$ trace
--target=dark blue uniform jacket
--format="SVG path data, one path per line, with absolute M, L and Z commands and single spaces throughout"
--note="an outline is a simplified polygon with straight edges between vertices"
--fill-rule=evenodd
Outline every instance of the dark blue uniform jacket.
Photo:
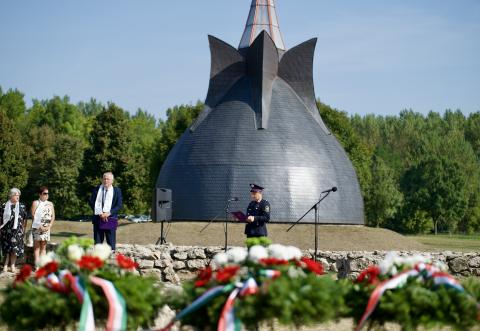
M 255 218 L 254 222 L 247 224 L 245 228 L 245 235 L 255 237 L 262 236 L 268 236 L 267 230 L 266 223 L 270 221 L 270 203 L 264 199 L 259 202 L 253 201 L 248 205 L 246 216 L 254 216 Z

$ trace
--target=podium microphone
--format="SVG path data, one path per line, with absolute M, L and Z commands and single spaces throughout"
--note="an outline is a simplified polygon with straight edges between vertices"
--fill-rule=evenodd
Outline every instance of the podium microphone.
M 322 194 L 325 193 L 336 192 L 337 191 L 337 187 L 332 187 L 331 189 L 321 192 Z

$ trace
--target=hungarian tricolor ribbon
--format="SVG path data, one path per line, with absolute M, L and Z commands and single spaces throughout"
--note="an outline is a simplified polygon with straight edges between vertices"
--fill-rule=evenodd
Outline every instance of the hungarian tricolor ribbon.
M 239 297 L 256 294 L 258 291 L 258 285 L 253 277 L 249 277 L 245 282 L 239 282 L 235 284 L 229 284 L 225 286 L 217 286 L 210 289 L 198 298 L 186 308 L 176 315 L 172 321 L 160 331 L 167 331 L 171 329 L 175 322 L 179 321 L 188 315 L 204 306 L 217 297 L 229 293 L 226 303 L 222 309 L 217 328 L 218 331 L 239 331 L 241 328 L 241 322 L 235 315 L 235 300 Z M 264 275 L 269 278 L 274 278 L 278 277 L 277 272 L 269 272 Z
M 95 323 L 92 303 L 87 289 L 83 285 L 81 280 L 79 277 L 75 277 L 79 295 L 81 295 L 81 299 L 80 301 L 82 304 L 80 319 L 78 329 L 80 331 L 95 331 Z
M 239 319 L 235 315 L 235 309 L 234 307 L 235 301 L 241 290 L 237 288 L 232 291 L 228 297 L 226 302 L 223 308 L 219 319 L 217 331 L 241 331 L 241 323 Z
M 91 276 L 90 281 L 95 285 L 100 287 L 103 291 L 108 302 L 109 306 L 108 318 L 107 320 L 106 331 L 121 331 L 126 330 L 127 322 L 127 313 L 125 300 L 115 287 L 112 282 L 98 277 Z
M 47 288 L 60 293 L 67 293 L 71 290 L 76 296 L 78 301 L 82 304 L 78 331 L 95 331 L 95 322 L 93 308 L 91 299 L 81 278 L 74 276 L 68 271 L 61 271 L 58 276 L 54 273 L 47 275 L 45 284 Z M 126 330 L 127 322 L 127 317 L 126 304 L 124 299 L 115 287 L 111 281 L 92 276 L 89 279 L 91 283 L 101 288 L 104 293 L 109 305 L 109 312 L 105 331 L 121 331 Z
M 244 283 L 238 283 L 236 289 L 231 292 L 222 310 L 219 320 L 217 330 L 220 331 L 240 331 L 242 324 L 240 320 L 236 317 L 234 305 L 238 296 L 244 297 L 242 296 L 255 295 L 258 291 L 258 287 L 257 283 L 253 277 L 249 277 Z
M 167 331 L 171 329 L 175 323 L 175 322 L 179 321 L 188 315 L 195 311 L 196 311 L 204 306 L 217 297 L 229 292 L 236 287 L 232 284 L 224 286 L 217 286 L 212 288 L 208 290 L 203 294 L 199 297 L 187 307 L 178 313 L 172 321 L 167 325 L 163 328 L 158 331 Z
M 434 266 L 423 263 L 419 263 L 414 268 L 403 271 L 393 277 L 382 282 L 375 288 L 370 297 L 365 311 L 355 330 L 356 331 L 360 331 L 364 326 L 366 322 L 378 305 L 382 296 L 387 290 L 400 288 L 405 285 L 410 277 L 419 277 L 424 280 L 432 279 L 435 285 L 442 286 L 447 286 L 464 293 L 464 289 L 456 279 L 449 274 L 441 271 L 441 270 Z M 477 307 L 480 307 L 478 304 L 477 302 Z

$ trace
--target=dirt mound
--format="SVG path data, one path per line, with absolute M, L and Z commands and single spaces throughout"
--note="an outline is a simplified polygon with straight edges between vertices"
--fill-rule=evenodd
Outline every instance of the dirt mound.
M 319 249 L 324 250 L 335 251 L 346 250 L 350 251 L 395 250 L 425 250 L 424 246 L 413 239 L 401 235 L 390 230 L 360 226 L 332 225 L 321 225 L 319 229 Z M 205 231 L 199 232 L 205 227 L 206 223 L 192 223 L 172 223 L 168 226 L 169 230 L 167 241 L 177 245 L 191 245 L 224 246 L 224 226 L 220 223 L 212 223 Z M 314 225 L 298 225 L 287 233 L 286 229 L 290 226 L 283 224 L 269 224 L 268 229 L 270 238 L 276 243 L 292 245 L 305 249 L 314 248 Z M 148 224 L 126 224 L 120 227 L 117 236 L 119 243 L 133 243 L 144 244 L 155 243 L 160 235 L 160 224 L 146 223 Z M 229 245 L 243 245 L 245 240 L 244 225 L 236 224 L 228 224 Z

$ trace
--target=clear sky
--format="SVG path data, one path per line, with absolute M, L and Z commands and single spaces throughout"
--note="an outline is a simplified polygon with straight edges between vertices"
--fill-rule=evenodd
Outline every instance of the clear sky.
M 207 91 L 210 63 L 207 35 L 211 34 L 235 46 L 239 44 L 251 0 L 188 0 L 184 1 L 150 0 L 88 0 L 76 1 L 54 0 L 2 0 L 0 4 L 0 85 L 4 89 L 17 88 L 25 93 L 28 101 L 66 95 L 74 102 L 86 101 L 93 97 L 102 102 L 112 101 L 133 113 L 139 107 L 163 118 L 167 107 L 204 100 Z M 317 97 L 326 103 L 352 114 L 396 114 L 405 107 L 424 113 L 458 108 L 467 113 L 480 110 L 480 0 L 408 0 L 396 1 L 374 0 L 276 0 L 280 26 L 288 48 L 313 37 L 318 37 L 314 73 Z

